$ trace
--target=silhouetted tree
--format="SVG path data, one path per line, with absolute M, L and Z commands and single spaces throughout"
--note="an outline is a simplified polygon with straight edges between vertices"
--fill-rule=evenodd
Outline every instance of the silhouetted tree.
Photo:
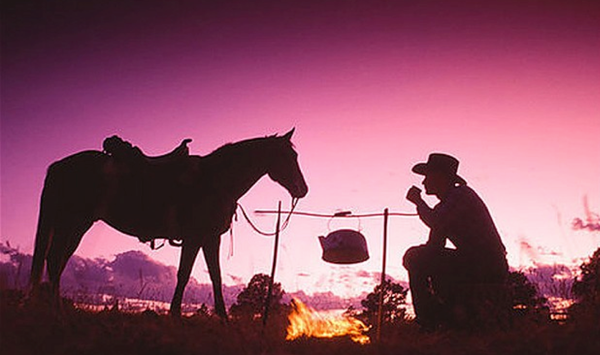
M 0 289 L 5 289 L 9 288 L 20 289 L 26 286 L 28 281 L 32 258 L 31 256 L 20 252 L 18 248 L 12 247 L 8 240 L 4 243 L 0 242 Z
M 573 281 L 572 291 L 576 301 L 570 310 L 571 315 L 578 319 L 586 318 L 600 320 L 600 248 L 598 248 L 589 259 L 580 266 L 581 274 Z
M 580 266 L 581 274 L 579 277 L 574 280 L 573 287 L 573 293 L 579 303 L 588 303 L 599 304 L 600 300 L 600 248 L 598 248 L 589 259 Z
M 247 316 L 253 318 L 257 318 L 261 316 L 264 310 L 270 279 L 270 276 L 263 274 L 255 274 L 244 289 L 240 293 L 237 297 L 236 303 L 231 306 L 230 311 L 232 316 L 242 317 Z M 271 302 L 270 303 L 270 313 L 276 313 L 281 310 L 281 302 L 284 292 L 280 283 L 275 282 L 273 285 Z
M 405 304 L 408 290 L 398 283 L 389 280 L 385 280 L 383 290 L 383 321 L 388 324 L 398 322 L 405 320 L 406 312 Z M 351 306 L 347 309 L 346 314 L 361 320 L 366 324 L 372 326 L 377 324 L 379 308 L 379 303 L 381 291 L 381 285 L 377 285 L 372 292 L 368 294 L 366 298 L 361 301 L 362 309 L 360 311 Z

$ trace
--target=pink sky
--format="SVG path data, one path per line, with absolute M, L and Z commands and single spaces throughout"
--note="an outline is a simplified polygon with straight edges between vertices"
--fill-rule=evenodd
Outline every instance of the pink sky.
M 330 212 L 349 209 L 356 213 L 390 210 L 412 212 L 414 207 L 403 198 L 408 187 L 421 181 L 409 169 L 433 151 L 449 152 L 461 160 L 460 172 L 487 203 L 507 246 L 511 266 L 529 265 L 532 253 L 522 251 L 523 240 L 533 246 L 538 262 L 567 262 L 590 255 L 600 244 L 600 234 L 570 230 L 571 219 L 584 216 L 583 197 L 587 196 L 592 211 L 600 211 L 600 5 L 591 1 L 431 2 L 427 1 L 313 2 L 239 2 L 209 7 L 190 0 L 140 8 L 129 4 L 87 3 L 76 9 L 57 5 L 2 5 L 1 239 L 32 253 L 42 181 L 49 163 L 83 149 L 100 149 L 103 138 L 116 133 L 151 154 L 162 154 L 190 136 L 192 153 L 204 155 L 227 142 L 285 132 L 296 126 L 294 141 L 310 191 L 298 208 L 303 211 Z M 282 237 L 277 276 L 286 290 L 333 291 L 349 296 L 374 286 L 372 273 L 381 270 L 381 219 L 360 221 L 369 245 L 371 259 L 363 264 L 342 267 L 323 263 L 317 236 L 328 233 L 328 221 L 295 217 Z M 234 224 L 233 256 L 228 258 L 229 236 L 223 236 L 221 261 L 225 283 L 247 282 L 253 274 L 271 269 L 272 240 L 255 235 L 242 220 Z M 88 257 L 113 255 L 131 249 L 143 250 L 162 262 L 177 265 L 179 250 L 168 246 L 156 252 L 98 222 L 85 238 L 77 253 Z M 425 241 L 427 231 L 416 218 L 396 217 L 390 221 L 388 270 L 391 277 L 406 279 L 400 258 L 409 246 Z M 284 189 L 265 178 L 240 201 L 247 210 L 276 208 L 278 199 L 290 204 Z M 199 256 L 193 274 L 202 282 L 209 282 L 204 262 Z M 331 229 L 359 227 L 356 220 L 334 220 Z M 273 228 L 274 216 L 253 216 L 264 229 Z

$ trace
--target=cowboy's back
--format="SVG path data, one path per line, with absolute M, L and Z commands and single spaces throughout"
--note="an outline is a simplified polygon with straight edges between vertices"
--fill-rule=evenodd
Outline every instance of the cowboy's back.
M 473 189 L 465 185 L 461 185 L 451 189 L 446 198 L 440 202 L 432 209 L 425 205 L 418 205 L 417 211 L 422 221 L 432 229 L 427 244 L 435 248 L 444 248 L 446 237 L 453 243 L 459 254 L 470 259 L 476 259 L 485 262 L 497 261 L 504 258 L 506 253 L 503 243 L 486 205 Z

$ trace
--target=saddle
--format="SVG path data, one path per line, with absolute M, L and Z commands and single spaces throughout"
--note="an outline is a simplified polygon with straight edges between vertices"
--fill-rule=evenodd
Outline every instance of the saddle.
M 134 147 L 130 142 L 126 141 L 115 135 L 104 140 L 103 145 L 103 149 L 105 153 L 124 163 L 130 163 L 137 166 L 141 165 L 162 166 L 180 163 L 184 159 L 189 156 L 189 149 L 187 146 L 193 139 L 185 139 L 172 151 L 166 154 L 158 156 L 149 156 L 143 153 L 138 147 Z
M 146 209 L 150 211 L 154 208 L 166 208 L 166 211 L 158 212 L 158 217 L 163 212 L 167 213 L 167 220 L 174 222 L 179 211 L 177 203 L 186 193 L 186 188 L 189 183 L 189 175 L 192 164 L 187 144 L 191 142 L 191 139 L 185 139 L 175 148 L 171 152 L 158 156 L 149 156 L 145 154 L 137 147 L 115 135 L 105 139 L 103 143 L 103 152 L 111 158 L 105 168 L 109 178 L 111 191 L 109 195 L 109 199 L 119 196 L 128 196 L 124 199 L 136 201 L 133 205 L 133 209 Z M 155 243 L 155 237 L 141 235 L 136 237 L 142 242 L 151 242 L 151 248 L 156 250 Z M 180 246 L 179 238 L 172 237 L 166 238 L 172 246 Z M 155 200 L 159 201 L 157 206 L 147 202 Z M 164 203 L 175 203 L 165 207 Z

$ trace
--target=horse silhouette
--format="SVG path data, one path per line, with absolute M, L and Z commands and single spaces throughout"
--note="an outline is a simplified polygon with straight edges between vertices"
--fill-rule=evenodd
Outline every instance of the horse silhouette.
M 240 198 L 263 176 L 267 175 L 286 189 L 295 200 L 307 195 L 308 189 L 297 161 L 297 154 L 291 142 L 293 129 L 285 135 L 251 139 L 225 145 L 204 157 L 188 155 L 186 140 L 173 152 L 162 157 L 150 158 L 142 155 L 128 160 L 120 155 L 97 151 L 83 151 L 53 163 L 48 169 L 42 193 L 29 288 L 34 296 L 38 290 L 45 265 L 47 268 L 52 297 L 57 303 L 60 298 L 59 287 L 60 277 L 68 260 L 76 250 L 83 236 L 95 221 L 102 220 L 115 229 L 144 241 L 165 238 L 172 242 L 178 241 L 182 248 L 176 286 L 170 307 L 170 314 L 180 317 L 183 292 L 188 281 L 198 252 L 202 248 L 213 287 L 215 310 L 218 315 L 225 318 L 226 314 L 222 291 L 219 257 L 220 236 L 229 229 Z

